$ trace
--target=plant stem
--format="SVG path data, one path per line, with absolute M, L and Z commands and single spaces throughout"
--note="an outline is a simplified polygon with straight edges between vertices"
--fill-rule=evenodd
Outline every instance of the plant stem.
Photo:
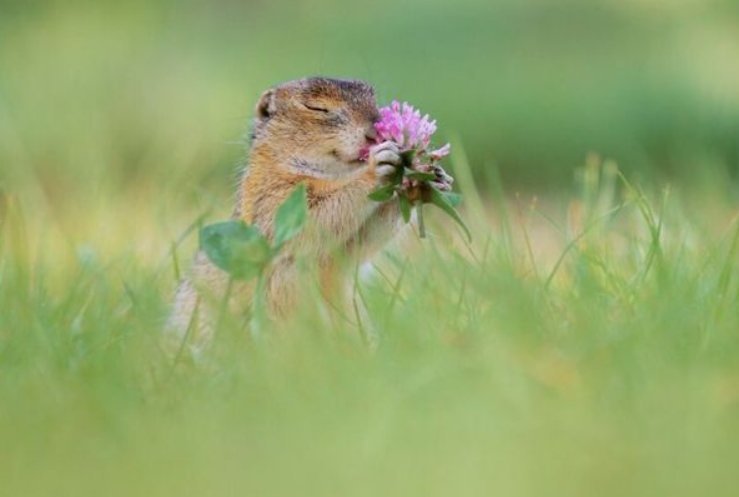
M 264 269 L 258 275 L 255 291 L 252 302 L 252 319 L 250 329 L 252 337 L 255 342 L 261 341 L 266 321 L 266 280 L 267 280 Z
M 419 231 L 419 235 L 422 239 L 426 237 L 425 224 L 423 214 L 423 204 L 420 200 L 416 202 L 416 210 L 417 214 Z
M 234 278 L 230 275 L 225 292 L 222 299 L 218 315 L 218 319 L 215 330 L 215 335 L 217 336 L 220 334 L 229 311 L 229 300 L 230 300 L 233 287 Z

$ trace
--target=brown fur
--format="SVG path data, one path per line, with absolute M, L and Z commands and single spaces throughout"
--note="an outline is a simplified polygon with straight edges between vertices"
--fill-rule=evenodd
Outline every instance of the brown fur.
M 400 229 L 398 202 L 393 200 L 380 204 L 366 197 L 382 181 L 377 174 L 377 164 L 371 154 L 368 161 L 360 161 L 360 151 L 369 147 L 374 137 L 374 125 L 378 116 L 373 89 L 367 83 L 323 78 L 310 78 L 286 83 L 264 92 L 257 105 L 248 164 L 239 186 L 234 216 L 258 227 L 268 238 L 272 239 L 274 216 L 277 209 L 299 183 L 306 184 L 309 210 L 309 224 L 299 236 L 288 244 L 269 270 L 266 300 L 272 316 L 285 316 L 298 304 L 302 276 L 296 260 L 308 261 L 316 269 L 322 292 L 328 298 L 334 298 L 342 292 L 342 260 L 358 261 L 368 258 Z M 196 257 L 190 279 L 182 282 L 177 293 L 169 327 L 180 343 L 189 325 L 193 321 L 193 343 L 198 349 L 209 341 L 215 315 L 215 303 L 222 300 L 228 281 L 228 276 L 199 253 Z M 228 307 L 232 313 L 238 314 L 249 308 L 253 292 L 253 283 L 234 285 Z

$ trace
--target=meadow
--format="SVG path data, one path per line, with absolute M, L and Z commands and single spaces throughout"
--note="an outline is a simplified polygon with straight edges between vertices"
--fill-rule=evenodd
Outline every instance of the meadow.
M 731 496 L 739 485 L 739 189 L 738 12 L 734 1 L 565 2 L 557 9 L 546 2 L 378 2 L 361 17 L 343 3 L 182 2 L 0 2 L 0 352 L 0 496 L 83 495 L 373 495 Z M 440 213 L 428 208 L 429 238 L 411 237 L 388 248 L 357 281 L 352 297 L 361 311 L 327 323 L 310 291 L 293 322 L 277 325 L 266 341 L 255 343 L 241 325 L 225 322 L 202 364 L 163 353 L 160 337 L 178 278 L 186 272 L 197 243 L 196 226 L 228 217 L 251 108 L 261 89 L 280 80 L 317 73 L 357 76 L 376 83 L 381 102 L 399 96 L 432 113 L 454 149 L 447 163 L 465 200 L 460 211 L 474 235 L 471 243 Z M 376 348 L 368 347 L 364 335 L 369 327 L 380 333 Z

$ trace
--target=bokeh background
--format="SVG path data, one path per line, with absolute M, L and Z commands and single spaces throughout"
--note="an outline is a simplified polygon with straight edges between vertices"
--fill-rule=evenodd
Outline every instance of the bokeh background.
M 694 179 L 707 171 L 723 179 L 736 177 L 739 167 L 739 3 L 733 0 L 470 0 L 455 1 L 423 0 L 356 2 L 321 0 L 280 2 L 222 0 L 0 1 L 0 181 L 4 189 L 34 186 L 47 201 L 62 205 L 114 186 L 109 195 L 162 189 L 178 191 L 186 201 L 205 192 L 218 196 L 231 188 L 227 180 L 243 156 L 241 143 L 254 102 L 263 89 L 280 81 L 316 74 L 363 78 L 376 85 L 381 102 L 396 98 L 408 100 L 439 119 L 441 135 L 461 143 L 475 173 L 481 181 L 498 170 L 506 184 L 531 191 L 571 185 L 573 172 L 592 150 L 617 161 L 623 170 L 649 177 Z

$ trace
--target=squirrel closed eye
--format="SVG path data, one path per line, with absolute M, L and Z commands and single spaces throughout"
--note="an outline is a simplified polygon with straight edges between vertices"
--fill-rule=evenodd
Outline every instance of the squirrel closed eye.
M 304 106 L 308 109 L 312 111 L 324 113 L 328 113 L 331 111 L 327 108 L 315 105 L 308 104 L 304 104 Z

